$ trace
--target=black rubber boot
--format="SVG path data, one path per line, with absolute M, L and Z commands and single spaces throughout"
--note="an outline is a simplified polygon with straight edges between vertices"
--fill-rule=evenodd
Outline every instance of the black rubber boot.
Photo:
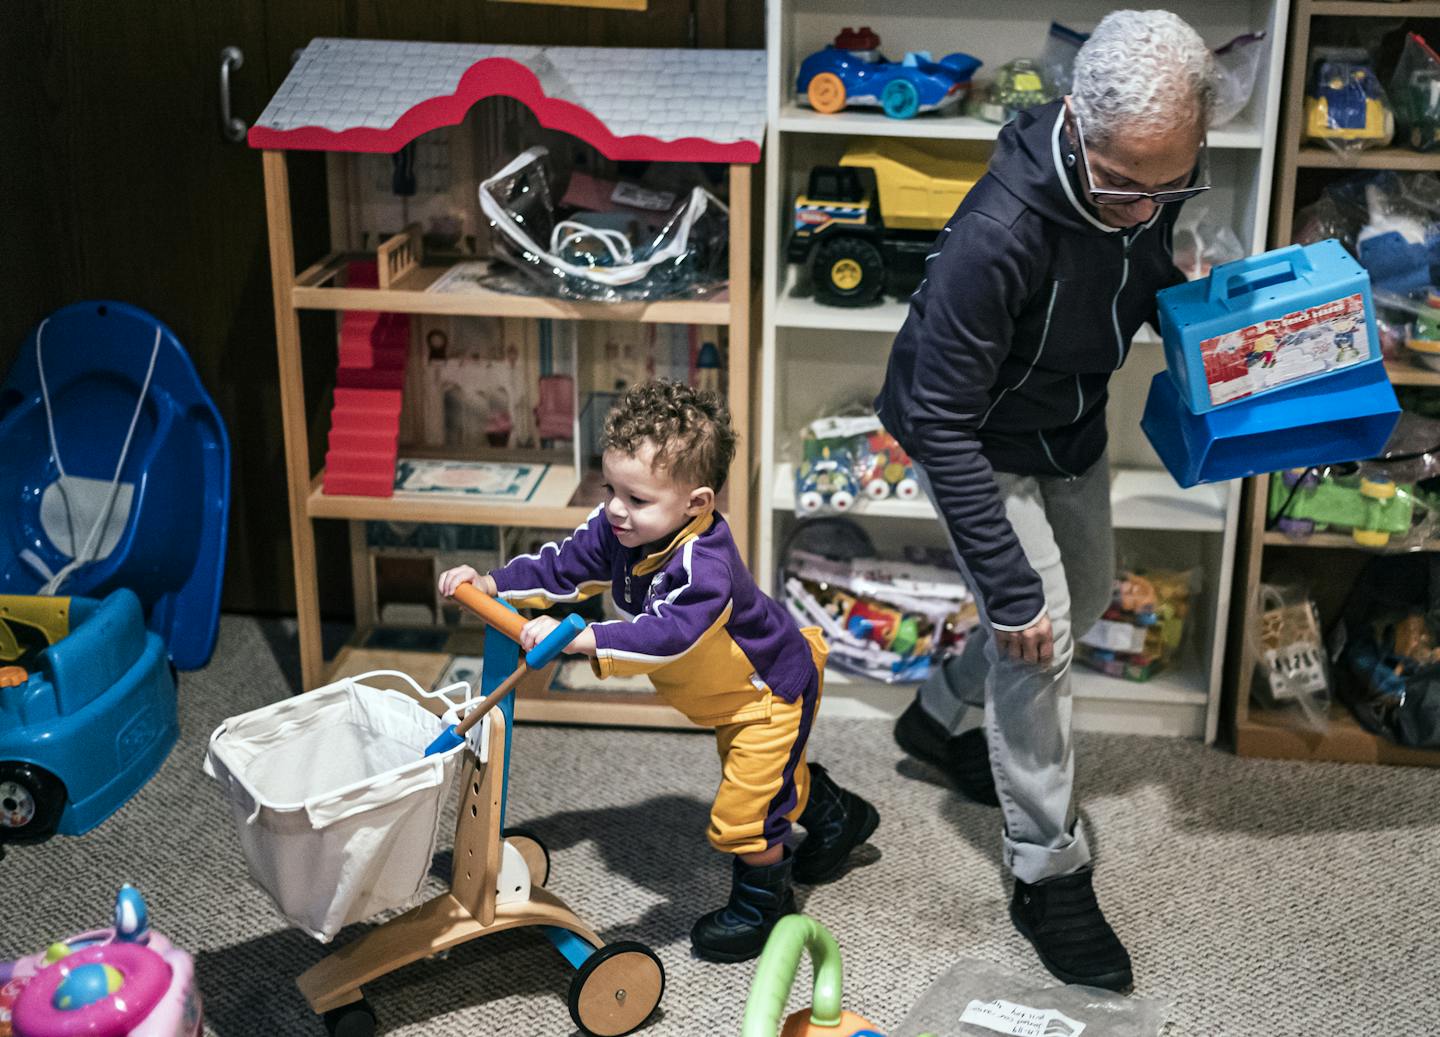
M 739 962 L 757 957 L 761 952 L 772 928 L 781 917 L 797 912 L 790 878 L 794 857 L 788 851 L 778 863 L 762 866 L 749 866 L 737 855 L 732 862 L 732 887 L 729 901 L 724 907 L 701 916 L 691 929 L 691 941 L 696 954 L 704 960 L 719 962 Z
M 990 806 L 999 805 L 990 764 L 987 741 L 983 729 L 975 728 L 954 736 L 926 713 L 917 698 L 897 720 L 894 730 L 895 741 L 906 753 L 939 769 L 963 795 L 975 802 Z
M 1093 890 L 1092 871 L 1087 870 L 1047 880 L 1033 885 L 1017 880 L 1010 908 L 1011 919 L 1019 932 L 1030 940 L 1043 964 L 1056 977 L 1066 983 L 1088 985 L 1121 992 L 1128 990 L 1133 982 L 1130 956 L 1102 914 Z
M 820 764 L 809 764 L 811 783 L 807 804 L 799 819 L 807 834 L 794 856 L 793 876 L 797 883 L 814 884 L 826 882 L 839 876 L 852 850 L 866 842 L 879 825 L 879 815 L 874 806 L 855 794 L 838 786 Z

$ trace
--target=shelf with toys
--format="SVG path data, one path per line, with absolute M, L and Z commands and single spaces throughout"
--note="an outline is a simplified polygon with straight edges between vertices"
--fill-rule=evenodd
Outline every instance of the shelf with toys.
M 883 227 L 877 245 L 888 283 L 876 302 L 859 306 L 831 306 L 814 272 L 818 259 L 797 263 L 790 232 L 804 219 L 796 198 L 836 205 L 814 187 L 845 190 L 844 179 L 813 181 L 812 171 L 833 166 L 874 169 L 883 220 L 903 207 L 886 198 L 885 181 L 918 183 L 913 174 L 935 159 L 943 165 L 931 183 L 985 162 L 1001 126 L 952 101 L 939 101 L 941 111 L 923 111 L 930 82 L 969 66 L 965 54 L 982 61 L 969 92 L 978 97 L 988 81 L 1003 80 L 987 102 L 1024 94 L 1028 67 L 1011 59 L 1039 59 L 1047 39 L 1068 37 L 1052 30 L 1052 18 L 1085 31 L 1114 5 L 1088 1 L 1057 8 L 1031 0 L 971 4 L 942 13 L 923 0 L 847 9 L 843 17 L 821 0 L 782 0 L 769 8 L 769 100 L 764 247 L 764 318 L 759 378 L 760 468 L 756 563 L 761 576 L 773 574 L 794 519 L 796 450 L 802 427 L 838 404 L 870 399 L 879 389 L 891 341 L 909 312 L 903 272 L 914 245 L 928 233 L 928 245 L 962 194 L 933 200 L 917 220 Z M 1079 679 L 1077 724 L 1108 730 L 1174 734 L 1212 739 L 1216 731 L 1239 499 L 1229 484 L 1183 492 L 1171 482 L 1139 430 L 1140 411 L 1150 379 L 1165 363 L 1149 328 L 1137 335 L 1127 366 L 1112 380 L 1110 414 L 1115 516 L 1123 547 L 1144 552 L 1182 529 L 1195 563 L 1213 575 L 1198 597 L 1197 645 L 1169 673 L 1140 684 L 1088 673 Z M 1175 7 L 1215 47 L 1248 33 L 1264 33 L 1249 101 L 1232 119 L 1209 134 L 1213 190 L 1188 210 L 1234 233 L 1245 253 L 1264 249 L 1288 4 L 1273 0 L 1226 0 Z M 870 66 L 913 81 L 922 110 L 909 116 L 907 87 L 892 87 L 888 115 L 882 86 L 870 106 L 832 54 L 807 66 L 848 25 L 853 47 L 869 29 L 876 54 L 908 69 Z M 928 503 L 890 499 L 863 503 L 851 514 L 882 543 L 908 544 L 939 534 Z M 826 709 L 893 714 L 906 705 L 908 690 L 843 681 L 838 671 L 827 685 Z M 829 71 L 844 89 L 822 78 L 812 98 L 809 83 Z M 901 61 L 907 48 L 923 48 L 935 54 Z M 826 112 L 837 96 L 845 99 L 843 110 Z
M 467 656 L 469 632 L 433 594 L 437 560 L 489 567 L 576 528 L 601 497 L 595 461 L 600 425 L 617 390 L 649 377 L 675 377 L 727 393 L 740 444 L 722 501 L 742 554 L 748 552 L 751 486 L 752 180 L 764 141 L 762 51 L 650 51 L 317 39 L 304 50 L 249 136 L 263 153 L 303 687 L 394 658 L 435 679 Z M 533 675 L 521 695 L 520 716 L 579 722 L 674 724 L 675 716 L 648 690 L 578 689 L 553 702 L 548 673 Z M 347 522 L 354 579 L 356 635 L 334 658 L 322 649 L 314 522 Z M 323 254 L 300 255 L 291 227 L 291 151 L 323 152 L 331 240 Z M 337 348 L 335 390 L 305 391 L 314 351 Z M 314 449 L 313 430 L 327 429 L 316 399 L 329 412 L 328 451 Z M 334 314 L 329 344 L 322 323 L 303 311 Z M 410 542 L 428 529 L 440 539 Z M 396 77 L 397 61 L 415 73 Z
M 1375 291 L 1385 370 L 1405 409 L 1432 415 L 1430 390 L 1440 386 L 1428 349 L 1415 349 L 1416 331 L 1400 328 L 1409 317 L 1381 300 L 1421 293 L 1427 283 L 1425 249 L 1435 233 L 1425 198 L 1440 191 L 1440 154 L 1432 149 L 1437 112 L 1417 108 L 1440 64 L 1423 60 L 1427 47 L 1406 35 L 1425 24 L 1400 20 L 1440 18 L 1440 3 L 1297 0 L 1293 13 L 1271 229 L 1273 246 L 1338 237 L 1367 268 Z M 1440 542 L 1426 527 L 1427 495 L 1403 468 L 1361 466 L 1358 486 L 1353 466 L 1256 476 L 1244 485 L 1227 676 L 1228 710 L 1236 753 L 1270 758 L 1440 765 L 1440 752 L 1406 747 L 1360 725 L 1351 709 L 1336 700 L 1340 680 L 1354 696 L 1363 688 L 1344 655 L 1316 685 L 1331 697 L 1321 710 L 1304 710 L 1275 696 L 1252 645 L 1286 610 L 1261 597 L 1276 585 L 1301 588 L 1314 617 L 1310 638 L 1315 651 L 1333 634 L 1368 564 L 1394 551 L 1422 569 Z M 1411 66 L 1421 91 L 1407 95 L 1400 69 L 1408 54 L 1422 61 Z M 1290 652 L 1266 641 L 1265 650 L 1281 660 Z M 1394 674 L 1407 668 L 1397 653 Z M 1383 513 L 1401 503 L 1393 519 Z M 1365 478 L 1381 481 L 1367 491 Z M 1364 39 L 1364 54 L 1352 49 Z

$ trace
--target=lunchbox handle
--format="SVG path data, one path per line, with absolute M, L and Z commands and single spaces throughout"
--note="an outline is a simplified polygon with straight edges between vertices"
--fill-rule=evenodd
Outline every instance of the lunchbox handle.
M 1313 264 L 1301 245 L 1291 245 L 1261 255 L 1247 257 L 1216 267 L 1211 274 L 1207 300 L 1210 304 L 1225 303 L 1265 287 L 1296 280 L 1313 271 Z

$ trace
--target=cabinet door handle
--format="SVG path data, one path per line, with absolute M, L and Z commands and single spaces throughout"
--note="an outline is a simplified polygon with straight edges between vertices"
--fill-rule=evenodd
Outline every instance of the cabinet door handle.
M 244 142 L 247 132 L 246 123 L 232 115 L 230 88 L 231 70 L 242 68 L 244 59 L 241 50 L 234 46 L 229 46 L 221 50 L 219 76 L 221 128 L 226 138 L 235 143 Z

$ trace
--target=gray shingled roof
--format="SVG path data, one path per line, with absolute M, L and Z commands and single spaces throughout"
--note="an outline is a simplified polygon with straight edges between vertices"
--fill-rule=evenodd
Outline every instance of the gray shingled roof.
M 414 105 L 431 98 L 453 94 L 465 70 L 483 59 L 504 56 L 525 65 L 537 75 L 547 95 L 579 104 L 601 120 L 616 137 L 644 135 L 667 141 L 693 136 L 717 143 L 739 141 L 762 142 L 765 107 L 765 55 L 763 51 L 614 48 L 543 47 L 316 38 L 306 47 L 255 125 L 277 132 L 313 127 L 339 132 L 353 128 L 386 129 Z

